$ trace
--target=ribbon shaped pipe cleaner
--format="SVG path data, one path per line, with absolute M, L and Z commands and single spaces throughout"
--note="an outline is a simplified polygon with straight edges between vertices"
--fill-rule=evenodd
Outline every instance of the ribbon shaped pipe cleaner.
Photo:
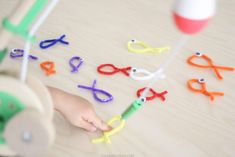
M 108 122 L 107 124 L 111 126 L 114 123 L 118 121 L 121 123 L 116 127 L 111 130 L 112 131 L 103 132 L 103 136 L 99 138 L 93 139 L 92 142 L 93 144 L 100 143 L 109 143 L 109 144 L 111 143 L 110 136 L 114 135 L 119 132 L 124 128 L 126 120 L 125 122 L 124 118 L 123 120 L 121 116 L 116 116 L 112 118 L 111 118 Z
M 123 112 L 121 116 L 116 116 L 112 118 L 108 121 L 108 125 L 112 125 L 115 122 L 119 121 L 121 123 L 116 127 L 114 127 L 111 131 L 103 132 L 103 136 L 99 138 L 93 139 L 92 142 L 93 144 L 100 143 L 106 143 L 110 144 L 111 143 L 110 136 L 112 136 L 121 131 L 124 127 L 127 119 L 134 113 L 143 106 L 143 105 L 146 101 L 146 99 L 141 97 L 142 98 L 140 98 L 136 100 Z
M 207 96 L 209 96 L 211 101 L 214 101 L 215 96 L 222 96 L 225 94 L 221 92 L 211 92 L 207 91 L 206 86 L 205 80 L 203 78 L 201 79 L 192 79 L 187 82 L 188 88 L 192 91 L 196 93 L 201 93 Z M 198 89 L 194 88 L 192 84 L 194 83 L 199 83 L 197 84 L 201 85 L 201 89 Z
M 19 58 L 24 56 L 24 50 L 22 49 L 12 49 L 10 53 L 10 57 L 14 59 L 15 58 Z M 31 55 L 27 56 L 30 58 L 28 59 L 37 60 L 38 60 L 38 57 Z
M 103 64 L 97 67 L 97 71 L 101 74 L 106 75 L 113 75 L 119 72 L 122 72 L 124 75 L 129 76 L 129 73 L 131 69 L 132 68 L 128 66 L 128 67 L 123 68 L 119 68 L 115 66 L 112 64 Z M 105 70 L 103 69 L 108 69 L 108 68 L 112 70 Z
M 41 41 L 39 45 L 41 47 L 39 48 L 46 49 L 58 43 L 64 44 L 65 45 L 69 45 L 69 42 L 63 40 L 66 36 L 67 35 L 62 35 L 60 38 L 56 39 L 52 39 Z
M 149 52 L 154 53 L 161 53 L 165 51 L 170 50 L 170 47 L 166 46 L 168 47 L 154 48 L 152 47 L 145 43 L 146 42 L 140 41 L 134 39 L 132 40 L 127 43 L 127 47 L 130 52 L 139 53 L 145 53 Z M 134 45 L 141 47 L 143 47 L 139 49 L 135 48 L 134 49 Z
M 2 23 L 4 28 L 10 32 L 17 34 L 21 36 L 27 40 L 33 41 L 34 39 L 35 41 L 35 37 L 29 35 L 29 28 L 30 26 L 36 18 L 39 13 L 46 5 L 48 1 L 49 0 L 36 0 L 35 2 L 29 10 L 25 16 L 18 25 L 15 25 L 10 22 L 8 18 L 4 18 L 3 23 Z
M 103 90 L 99 89 L 98 89 L 95 87 L 97 82 L 98 81 L 94 80 L 92 85 L 91 87 L 87 86 L 79 85 L 76 87 L 86 89 L 92 91 L 93 95 L 93 96 L 95 99 L 96 100 L 102 103 L 106 103 L 111 101 L 113 100 L 113 96 L 109 93 Z M 105 95 L 107 98 L 108 99 L 99 98 L 97 94 L 98 93 Z
M 151 88 L 150 87 L 150 92 L 153 94 L 151 96 L 147 96 L 146 99 L 148 101 L 152 100 L 156 98 L 160 98 L 163 102 L 164 101 L 166 100 L 165 95 L 169 92 L 165 91 L 164 91 L 160 93 L 158 93 Z M 140 97 L 142 93 L 146 88 L 142 88 L 138 90 L 137 93 L 137 97 Z
M 83 59 L 78 56 L 76 56 L 72 57 L 69 61 L 69 64 L 72 69 L 71 72 L 73 73 L 78 72 L 78 70 L 83 63 L 84 62 Z M 78 61 L 78 64 L 76 65 L 74 65 L 75 60 L 76 61 Z
M 152 79 L 155 75 L 155 73 L 152 73 L 145 69 L 142 69 L 132 68 L 130 74 L 130 76 L 132 79 L 141 81 L 148 80 Z M 161 79 L 163 79 L 166 77 L 164 76 L 166 75 L 163 74 L 159 75 L 160 80 Z
M 54 62 L 48 61 L 44 61 L 46 62 L 42 62 L 40 65 L 41 68 L 43 68 L 41 69 L 45 71 L 47 76 L 49 76 L 56 73 L 55 66 Z
M 214 71 L 216 75 L 219 80 L 222 80 L 223 78 L 219 72 L 219 70 L 234 71 L 234 68 L 230 67 L 222 66 L 218 66 L 214 65 L 213 61 L 212 60 L 212 59 L 205 55 L 199 52 L 196 52 L 195 55 L 191 56 L 187 59 L 188 64 L 189 64 L 196 67 L 203 68 L 212 68 Z M 203 59 L 208 62 L 208 65 L 201 65 L 193 62 L 194 59 L 197 59 L 195 58 L 199 58 Z

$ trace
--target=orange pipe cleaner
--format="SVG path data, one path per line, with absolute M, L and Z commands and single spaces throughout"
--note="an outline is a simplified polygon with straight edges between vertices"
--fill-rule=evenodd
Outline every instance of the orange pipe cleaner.
M 57 72 L 55 70 L 55 66 L 54 62 L 48 61 L 44 61 L 46 62 L 42 62 L 40 65 L 41 68 L 43 68 L 41 69 L 45 71 L 47 76 L 51 75 Z
M 187 82 L 188 88 L 192 91 L 196 93 L 201 93 L 207 96 L 209 96 L 211 101 L 214 101 L 215 96 L 222 96 L 225 94 L 221 92 L 211 92 L 207 91 L 206 87 L 206 83 L 205 83 L 204 79 L 192 79 Z M 192 86 L 193 83 L 199 83 L 201 85 L 201 89 L 197 89 Z
M 200 53 L 201 52 L 196 52 L 196 54 L 192 56 L 189 57 L 187 61 L 190 65 L 195 66 L 201 68 L 212 68 L 214 71 L 216 75 L 219 80 L 222 80 L 223 78 L 219 72 L 219 70 L 233 71 L 235 69 L 231 67 L 219 66 L 214 65 L 212 59 L 205 55 Z M 203 65 L 197 64 L 193 62 L 193 59 L 198 58 L 198 57 L 202 58 L 208 62 L 208 65 Z

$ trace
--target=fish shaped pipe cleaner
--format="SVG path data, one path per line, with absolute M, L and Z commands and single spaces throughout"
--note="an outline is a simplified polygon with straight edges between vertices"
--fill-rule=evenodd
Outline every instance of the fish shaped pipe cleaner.
M 93 139 L 92 142 L 93 144 L 102 143 L 106 143 L 110 144 L 111 142 L 110 137 L 121 131 L 124 127 L 126 123 L 126 120 L 142 107 L 144 103 L 147 100 L 144 98 L 140 98 L 131 103 L 131 104 L 122 114 L 122 115 L 115 116 L 108 121 L 108 125 L 113 126 L 111 125 L 119 121 L 119 125 L 117 127 L 113 127 L 113 129 L 109 131 L 103 132 L 103 136 L 99 138 Z
M 74 56 L 69 60 L 69 64 L 72 69 L 71 72 L 72 73 L 78 72 L 78 71 L 80 67 L 83 63 L 84 61 L 81 57 L 77 56 Z M 75 62 L 79 62 L 77 64 L 73 63 Z
M 102 64 L 97 67 L 97 71 L 101 74 L 106 75 L 113 75 L 120 72 L 121 73 L 122 73 L 127 76 L 129 76 L 129 74 L 132 68 L 130 66 L 122 68 L 117 67 L 112 64 Z
M 141 81 L 148 80 L 152 79 L 153 78 L 155 74 L 148 71 L 148 70 L 141 68 L 136 68 L 129 66 L 122 68 L 117 67 L 112 64 L 102 64 L 97 67 L 97 71 L 101 74 L 106 75 L 113 75 L 118 73 L 122 73 L 127 76 L 135 80 Z M 160 76 L 162 80 L 163 79 L 165 78 L 165 75 L 161 74 L 163 75 Z
M 13 59 L 18 58 L 22 58 L 24 55 L 24 50 L 22 49 L 18 49 L 14 48 L 16 49 L 12 49 L 10 53 L 10 57 Z M 38 60 L 38 57 L 31 55 L 27 56 L 30 58 L 28 59 L 37 60 Z
M 65 35 L 63 35 L 57 39 L 50 39 L 42 41 L 41 41 L 39 45 L 41 49 L 46 49 L 55 45 L 59 43 L 65 45 L 69 45 L 69 42 L 68 42 L 63 39 L 67 36 Z
M 101 89 L 96 88 L 96 84 L 97 82 L 98 81 L 94 80 L 92 86 L 89 86 L 79 85 L 76 87 L 84 89 L 89 90 L 92 92 L 94 99 L 98 101 L 98 102 L 105 103 L 109 102 L 113 100 L 113 96 L 109 93 Z M 99 97 L 98 94 L 101 94 L 107 97 L 106 99 L 102 98 Z
M 170 47 L 169 46 L 157 48 L 152 47 L 144 42 L 142 41 L 137 40 L 133 39 L 131 40 L 127 43 L 127 47 L 130 52 L 139 53 L 160 53 L 170 50 Z M 135 46 L 142 47 L 140 48 L 136 48 Z
M 194 55 L 190 56 L 187 60 L 188 64 L 189 64 L 196 67 L 205 69 L 209 69 L 212 68 L 216 75 L 219 80 L 222 80 L 223 78 L 219 71 L 221 70 L 228 71 L 234 71 L 234 68 L 233 67 L 219 66 L 214 64 L 212 59 L 208 56 L 199 52 L 196 52 Z M 197 58 L 205 60 L 208 64 L 206 65 L 196 64 L 198 63 L 192 62 Z
M 132 79 L 140 81 L 151 80 L 153 77 L 154 79 L 155 73 L 149 72 L 148 70 L 141 68 L 132 68 L 130 74 L 129 74 Z M 160 79 L 164 79 L 165 78 L 165 74 L 163 74 L 162 73 L 158 76 Z
M 151 88 L 150 87 L 150 91 L 152 95 L 151 96 L 147 96 L 146 99 L 148 101 L 152 100 L 156 98 L 160 98 L 163 102 L 164 101 L 166 100 L 165 96 L 168 92 L 169 91 L 164 91 L 159 93 L 154 90 Z M 142 88 L 138 90 L 136 94 L 137 94 L 137 97 L 140 97 L 142 93 L 146 88 Z
M 214 101 L 216 95 L 217 96 L 224 96 L 224 93 L 222 92 L 216 92 L 208 91 L 206 85 L 205 79 L 201 78 L 202 79 L 192 79 L 187 82 L 188 88 L 192 91 L 196 93 L 199 93 L 204 94 L 204 95 L 209 97 L 211 101 Z M 200 88 L 199 89 L 194 87 L 193 84 L 199 84 L 200 86 Z
M 45 70 L 46 75 L 49 76 L 56 73 L 55 67 L 55 63 L 51 61 L 44 61 L 46 62 L 42 62 L 40 65 L 41 68 L 44 72 Z

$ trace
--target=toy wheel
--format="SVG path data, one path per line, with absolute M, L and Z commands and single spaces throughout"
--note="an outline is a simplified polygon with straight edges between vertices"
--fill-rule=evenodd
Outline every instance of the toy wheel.
M 45 116 L 47 116 L 50 121 L 53 119 L 54 107 L 51 96 L 47 88 L 43 84 L 40 80 L 35 77 L 31 76 L 30 75 L 27 79 L 27 85 L 33 90 L 40 100 L 43 107 L 44 108 Z
M 4 133 L 4 137 L 9 148 L 16 152 L 19 155 L 29 157 L 35 156 L 39 156 L 46 151 L 53 142 L 54 141 L 55 133 L 55 132 L 51 123 L 37 111 L 32 109 L 26 109 L 21 112 L 11 119 L 10 119 L 5 128 Z
M 29 87 L 18 80 L 17 79 L 10 76 L 4 75 L 0 75 L 0 90 L 12 95 L 12 96 L 16 97 L 27 107 L 34 108 L 43 113 L 45 112 L 43 107 L 41 103 L 39 98 L 38 97 Z

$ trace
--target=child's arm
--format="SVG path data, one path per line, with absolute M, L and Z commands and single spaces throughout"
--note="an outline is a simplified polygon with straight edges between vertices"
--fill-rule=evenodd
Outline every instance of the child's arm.
M 99 129 L 103 131 L 107 131 L 111 129 L 111 127 L 109 126 L 100 119 L 95 112 L 90 102 L 89 102 L 85 99 L 81 97 L 70 94 L 67 93 L 55 88 L 49 87 L 48 87 L 53 99 L 55 109 L 61 113 L 70 123 L 74 125 L 85 129 L 85 130 L 93 132 Z

